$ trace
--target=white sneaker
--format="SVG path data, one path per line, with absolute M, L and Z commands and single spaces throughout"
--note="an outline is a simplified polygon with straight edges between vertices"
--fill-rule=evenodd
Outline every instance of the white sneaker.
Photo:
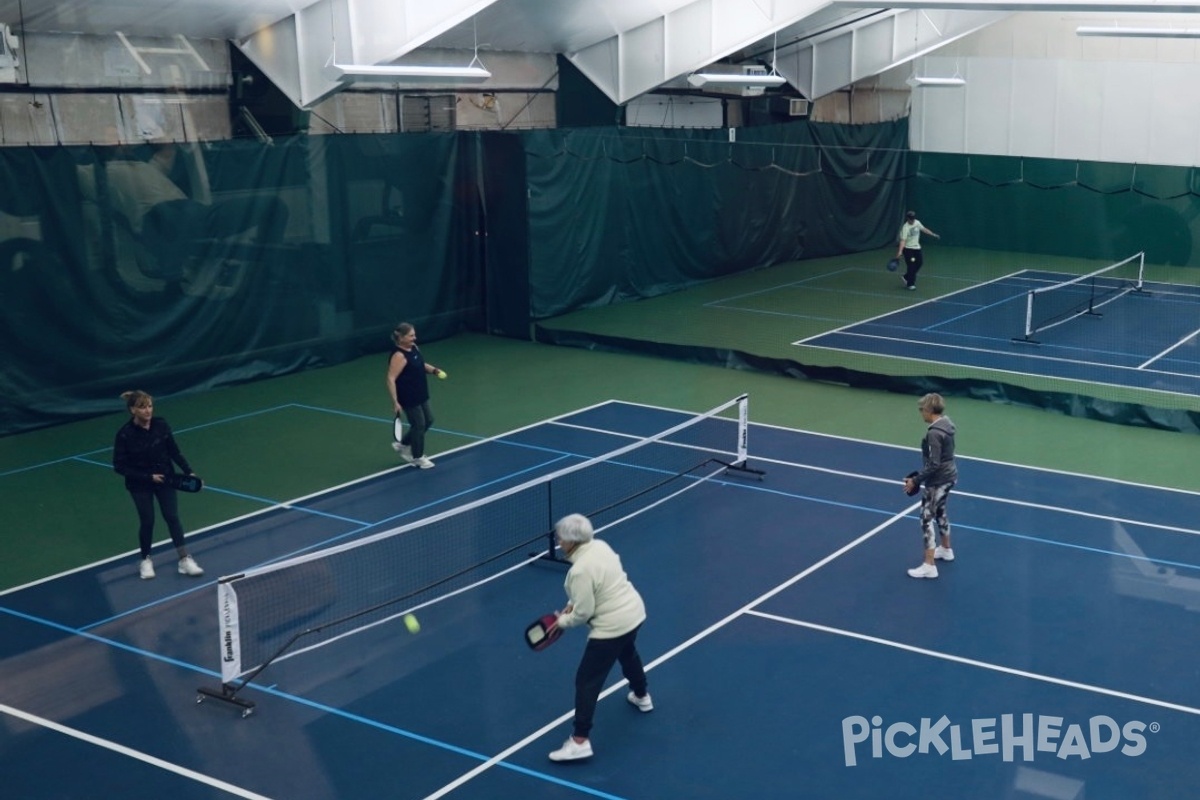
M 644 713 L 649 712 L 653 710 L 653 703 L 651 697 L 648 693 L 640 698 L 631 690 L 627 695 L 627 701 Z
M 413 463 L 420 469 L 429 469 L 434 467 L 436 465 L 428 458 L 423 456 L 418 458 L 413 459 Z
M 589 740 L 586 740 L 582 743 L 577 743 L 573 737 L 568 737 L 561 748 L 548 754 L 550 759 L 557 762 L 577 760 L 590 757 L 594 754 Z
M 203 575 L 204 571 L 195 561 L 191 556 L 186 556 L 178 561 L 178 571 L 180 574 L 194 577 Z
M 950 562 L 954 560 L 955 556 L 952 548 L 944 548 L 940 546 L 935 547 L 934 556 L 935 559 Z
M 938 576 L 937 566 L 923 563 L 915 568 L 907 570 L 909 576 L 915 578 L 921 578 L 936 579 Z
M 139 575 L 141 579 L 146 580 L 155 578 L 155 571 L 152 562 L 150 558 L 145 558 L 140 562 L 139 569 Z
M 413 460 L 410 445 L 405 445 L 399 442 L 393 442 L 392 445 L 393 450 L 400 454 L 403 459 L 410 462 Z

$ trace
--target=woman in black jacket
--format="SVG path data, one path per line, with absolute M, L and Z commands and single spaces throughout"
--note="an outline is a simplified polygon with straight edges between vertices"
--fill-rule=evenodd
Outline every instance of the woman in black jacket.
M 167 479 L 173 472 L 173 461 L 185 474 L 194 474 L 175 441 L 167 420 L 153 416 L 153 398 L 142 390 L 126 391 L 121 396 L 126 402 L 131 418 L 117 432 L 114 446 L 113 469 L 125 478 L 125 486 L 133 500 L 139 519 L 140 578 L 153 579 L 156 574 L 150 556 L 155 518 L 154 502 L 156 498 L 178 554 L 178 573 L 189 576 L 200 576 L 204 572 L 186 550 L 182 524 L 179 518 L 177 492 Z

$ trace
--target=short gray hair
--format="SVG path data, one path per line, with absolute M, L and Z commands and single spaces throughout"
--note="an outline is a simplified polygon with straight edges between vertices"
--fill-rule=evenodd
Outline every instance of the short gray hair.
M 560 542 L 569 543 L 581 543 L 591 541 L 594 535 L 594 531 L 590 520 L 584 515 L 576 513 L 564 517 L 558 521 L 555 527 L 555 532 Z

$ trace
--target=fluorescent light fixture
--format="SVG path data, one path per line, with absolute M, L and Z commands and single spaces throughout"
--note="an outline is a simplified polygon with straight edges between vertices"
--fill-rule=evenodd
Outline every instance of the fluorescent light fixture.
M 937 87 L 963 87 L 966 83 L 965 79 L 958 77 L 923 77 L 915 76 L 908 79 L 906 82 L 909 86 L 916 87 L 936 88 Z
M 787 82 L 783 76 L 776 74 L 706 73 L 693 73 L 686 78 L 691 86 L 699 88 L 708 84 L 728 86 L 757 87 L 772 87 L 781 86 Z
M 1134 38 L 1200 38 L 1200 28 L 1152 28 L 1109 26 L 1081 26 L 1076 29 L 1077 36 L 1117 37 Z
M 337 64 L 330 61 L 326 66 L 326 74 L 332 80 L 342 82 L 365 80 L 388 81 L 419 80 L 477 81 L 485 80 L 491 77 L 490 71 L 475 62 L 467 66 L 374 65 L 359 65 Z

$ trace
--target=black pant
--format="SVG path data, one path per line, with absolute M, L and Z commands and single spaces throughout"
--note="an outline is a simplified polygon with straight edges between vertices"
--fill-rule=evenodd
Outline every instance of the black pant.
M 904 276 L 904 280 L 907 286 L 914 286 L 916 281 L 917 274 L 923 265 L 923 255 L 921 249 L 914 249 L 904 248 L 902 252 L 906 270 Z
M 428 401 L 418 406 L 402 407 L 406 419 L 409 425 L 401 440 L 401 444 L 411 446 L 413 458 L 420 458 L 424 455 L 425 441 L 425 434 L 433 425 L 433 417 Z
M 129 490 L 139 518 L 138 536 L 140 553 L 143 559 L 150 555 L 155 521 L 155 513 L 154 502 L 156 497 L 173 543 L 178 550 L 185 546 L 184 532 L 178 512 L 178 501 L 176 489 L 165 484 L 155 484 L 151 489 Z
M 589 639 L 576 674 L 574 737 L 587 738 L 592 727 L 595 709 L 600 692 L 614 663 L 620 662 L 622 674 L 636 695 L 645 696 L 647 689 L 647 681 L 642 663 L 635 644 L 639 627 L 628 633 L 612 639 Z

